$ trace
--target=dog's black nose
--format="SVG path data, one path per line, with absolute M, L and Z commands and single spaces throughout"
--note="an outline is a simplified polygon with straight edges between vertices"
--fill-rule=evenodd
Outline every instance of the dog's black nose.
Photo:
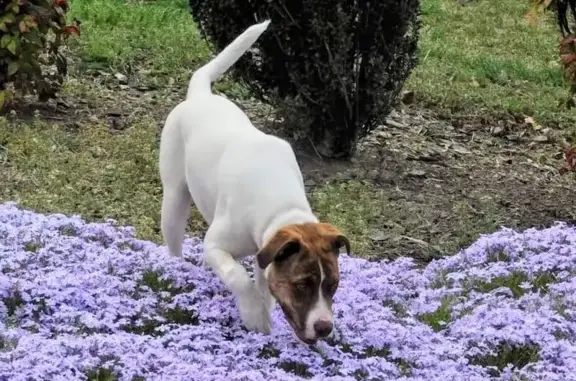
M 314 323 L 314 329 L 318 337 L 327 337 L 332 332 L 333 328 L 333 324 L 331 321 L 325 320 L 319 320 Z

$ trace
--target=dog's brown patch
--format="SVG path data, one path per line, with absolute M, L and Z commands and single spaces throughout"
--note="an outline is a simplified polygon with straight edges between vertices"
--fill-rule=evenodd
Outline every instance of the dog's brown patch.
M 341 248 L 345 247 L 348 254 L 350 253 L 350 245 L 348 239 L 334 226 L 324 223 L 308 223 L 289 226 L 279 230 L 259 252 L 257 256 L 258 265 L 263 269 L 271 265 L 268 276 L 269 289 L 280 305 L 287 319 L 299 337 L 303 339 L 307 315 L 319 299 L 319 287 L 330 309 L 339 281 L 338 255 Z M 323 273 L 324 279 L 320 279 Z

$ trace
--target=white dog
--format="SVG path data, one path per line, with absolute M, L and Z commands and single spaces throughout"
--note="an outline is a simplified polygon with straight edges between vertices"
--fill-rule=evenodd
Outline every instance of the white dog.
M 312 343 L 331 334 L 333 326 L 332 299 L 339 282 L 338 253 L 343 246 L 350 253 L 349 241 L 339 230 L 328 224 L 320 223 L 313 213 L 306 197 L 302 176 L 291 145 L 282 139 L 263 133 L 253 126 L 248 117 L 232 102 L 211 92 L 211 85 L 241 57 L 267 28 L 270 20 L 248 28 L 216 57 L 193 74 L 185 101 L 176 106 L 167 117 L 161 139 L 159 164 L 163 191 L 161 230 L 171 255 L 180 256 L 192 200 L 209 226 L 204 242 L 206 263 L 235 296 L 244 326 L 249 330 L 270 333 L 270 311 L 276 301 L 281 305 L 285 316 L 299 338 L 306 343 Z M 256 253 L 255 282 L 251 280 L 246 269 L 236 260 Z

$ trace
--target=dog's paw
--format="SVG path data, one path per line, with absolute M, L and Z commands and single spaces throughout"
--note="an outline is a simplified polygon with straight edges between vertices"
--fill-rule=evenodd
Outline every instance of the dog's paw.
M 262 298 L 240 299 L 238 305 L 243 324 L 248 331 L 258 332 L 266 335 L 271 333 L 271 319 L 270 312 L 266 304 Z

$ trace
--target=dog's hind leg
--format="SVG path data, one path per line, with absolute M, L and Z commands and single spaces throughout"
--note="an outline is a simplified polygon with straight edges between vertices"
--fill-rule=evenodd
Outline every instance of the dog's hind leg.
M 191 196 L 187 187 L 184 171 L 185 154 L 178 119 L 181 112 L 178 107 L 168 115 L 162 133 L 159 150 L 159 170 L 163 191 L 161 213 L 161 230 L 164 242 L 168 247 L 170 254 L 179 258 L 182 254 L 182 244 L 191 207 Z
M 170 254 L 178 257 L 182 255 L 182 245 L 184 237 L 191 206 L 191 197 L 188 190 L 185 185 L 173 187 L 164 186 L 163 191 L 162 207 L 161 212 L 161 230 L 164 240 L 168 247 Z

